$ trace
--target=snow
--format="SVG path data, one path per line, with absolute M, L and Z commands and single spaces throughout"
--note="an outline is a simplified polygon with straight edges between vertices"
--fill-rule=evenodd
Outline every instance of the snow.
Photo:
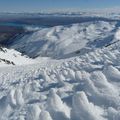
M 76 93 L 73 97 L 73 101 L 72 106 L 73 104 L 72 114 L 72 118 L 76 120 L 81 120 L 79 119 L 88 120 L 97 120 L 97 119 L 101 120 L 105 120 L 105 119 L 101 117 L 102 112 L 100 108 L 96 106 L 89 102 L 87 97 L 85 93 L 82 91 L 78 93 Z
M 107 66 L 104 70 L 104 71 L 109 79 L 114 80 L 120 80 L 120 71 L 114 67 L 110 65 L 111 66 Z
M 0 53 L 0 66 L 6 66 L 11 65 L 9 66 L 18 65 L 33 64 L 34 62 L 35 61 L 31 59 L 26 56 L 24 56 L 19 52 L 13 49 L 1 48 Z
M 40 120 L 52 120 L 51 116 L 50 116 L 49 112 L 45 111 L 42 111 L 40 114 Z
M 118 40 L 120 40 L 120 30 L 118 29 L 115 35 L 115 38 Z
M 84 55 L 73 57 L 68 59 L 60 60 L 61 62 L 53 67 L 49 66 L 48 68 L 41 68 L 41 63 L 35 63 L 30 65 L 24 66 L 17 66 L 13 68 L 9 67 L 8 69 L 0 68 L 0 79 L 3 79 L 0 82 L 0 111 L 1 119 L 10 120 L 14 119 L 31 120 L 35 119 L 36 120 L 42 119 L 43 120 L 82 120 L 120 120 L 119 110 L 120 100 L 119 93 L 120 89 L 119 79 L 120 71 L 119 73 L 120 64 L 119 60 L 120 52 L 119 43 L 115 43 L 117 44 L 110 47 L 101 49 L 99 48 L 91 52 Z M 5 110 L 7 114 L 2 114 Z M 91 57 L 94 56 L 91 61 Z
M 77 50 L 78 51 L 82 49 L 83 49 L 84 52 L 85 47 L 87 47 L 91 49 L 93 47 L 100 46 L 100 47 L 104 46 L 105 43 L 106 45 L 106 41 L 103 40 L 114 33 L 111 31 L 115 29 L 115 22 L 107 22 L 101 21 L 97 21 L 95 22 L 90 22 L 74 24 L 66 26 L 58 26 L 47 28 L 38 28 L 40 29 L 36 31 L 36 28 L 32 28 L 35 29 L 35 32 L 26 35 L 20 39 L 15 41 L 11 47 L 11 48 L 16 49 L 17 49 L 20 51 L 25 52 L 28 56 L 33 57 L 37 57 L 42 56 L 42 57 L 63 58 L 70 55 L 72 52 L 74 56 Z M 95 41 L 98 39 L 100 41 Z
M 38 28 L 34 31 L 33 29 L 29 28 L 32 33 L 24 36 L 20 39 L 15 41 L 11 48 L 20 48 L 25 50 L 27 54 L 32 55 L 38 57 L 33 59 L 26 56 L 22 56 L 22 54 L 12 49 L 2 48 L 0 51 L 0 58 L 14 62 L 15 65 L 11 64 L 7 64 L 3 61 L 0 62 L 0 120 L 120 120 L 120 55 L 119 29 L 115 28 L 116 22 L 111 22 L 98 21 L 96 22 L 90 22 L 79 24 L 74 24 L 67 26 L 59 26 L 48 28 Z M 105 44 L 98 47 L 98 42 L 103 40 L 108 46 L 105 47 Z M 77 54 L 73 53 L 77 50 L 83 50 L 83 54 Z M 112 42 L 105 41 L 110 37 L 111 40 L 112 38 Z M 60 57 L 62 59 L 55 59 Z M 99 40 L 96 42 L 97 38 Z M 88 50 L 86 53 L 86 49 Z
M 34 120 L 39 120 L 39 118 L 41 111 L 40 107 L 37 105 L 31 105 L 28 107 L 28 111 L 26 119 L 27 117 L 27 120 L 31 120 L 36 119 Z

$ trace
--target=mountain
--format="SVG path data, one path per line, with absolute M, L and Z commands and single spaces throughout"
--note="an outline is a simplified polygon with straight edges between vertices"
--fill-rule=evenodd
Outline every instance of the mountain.
M 89 49 L 95 48 L 102 47 L 108 44 L 114 40 L 114 34 L 116 31 L 116 22 L 96 21 L 92 21 L 94 22 L 88 22 L 76 24 L 66 25 L 68 26 L 58 26 L 47 28 L 29 28 L 30 31 L 34 29 L 34 30 L 32 33 L 28 34 L 25 35 L 20 38 L 16 39 L 10 47 L 11 48 L 15 49 L 33 58 L 41 56 L 44 57 L 59 58 L 63 58 L 71 55 L 72 54 L 76 53 L 77 51 L 89 51 Z
M 0 120 L 120 120 L 120 52 L 120 26 L 119 21 L 100 21 L 102 20 L 96 21 L 95 21 L 66 25 L 60 25 L 52 27 L 42 27 L 38 26 L 37 28 L 32 26 L 25 28 L 29 32 L 21 34 L 13 40 L 12 44 L 9 44 L 7 48 L 0 47 L 0 68 Z
M 13 68 L 9 67 L 8 69 L 0 68 L 1 73 L 0 74 L 0 79 L 2 79 L 0 82 L 0 120 L 13 120 L 17 119 L 24 120 L 36 120 L 40 119 L 47 120 L 80 120 L 81 118 L 84 120 L 114 120 L 114 116 L 118 120 L 120 119 L 119 113 L 119 109 L 120 98 L 119 94 L 120 68 L 120 52 L 119 41 L 118 43 L 113 44 L 106 48 L 102 49 L 99 48 L 93 51 L 80 56 L 75 57 L 63 60 L 61 63 L 56 63 L 53 61 L 52 65 L 46 68 L 46 64 L 44 67 L 37 63 L 32 65 L 24 66 L 17 66 Z

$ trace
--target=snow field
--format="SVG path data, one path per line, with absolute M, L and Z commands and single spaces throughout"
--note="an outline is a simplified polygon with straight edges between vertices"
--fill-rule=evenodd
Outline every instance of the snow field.
M 3 120 L 62 120 L 119 120 L 120 116 L 119 112 L 120 102 L 119 92 L 120 92 L 119 86 L 120 86 L 119 80 L 120 72 L 120 64 L 119 59 L 120 53 L 119 44 L 116 50 L 113 45 L 109 48 L 101 49 L 97 49 L 93 52 L 88 53 L 79 57 L 74 57 L 68 60 L 65 60 L 61 65 L 50 68 L 40 68 L 39 64 L 35 64 L 28 67 L 23 66 L 23 67 L 10 68 L 6 70 L 0 68 L 0 79 L 3 79 L 0 82 L 0 119 Z

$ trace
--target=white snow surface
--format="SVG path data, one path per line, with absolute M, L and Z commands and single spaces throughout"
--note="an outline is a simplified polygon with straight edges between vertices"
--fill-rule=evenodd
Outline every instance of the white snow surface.
M 5 66 L 21 65 L 29 64 L 33 64 L 34 62 L 34 60 L 29 58 L 29 57 L 26 56 L 21 54 L 21 53 L 13 49 L 9 49 L 1 47 L 0 50 L 0 67 Z
M 120 60 L 120 53 L 119 42 L 114 45 L 112 45 L 107 48 L 100 49 L 100 47 L 92 52 L 87 53 L 84 55 L 74 57 L 67 59 L 61 60 L 60 59 L 58 63 L 52 60 L 53 67 L 49 66 L 49 62 L 47 63 L 49 67 L 41 67 L 41 64 L 38 63 L 25 66 L 20 66 L 4 68 L 0 68 L 0 120 L 120 120 L 120 114 L 119 110 L 120 104 Z
M 39 28 L 34 28 L 35 31 L 33 33 L 26 35 L 20 39 L 15 41 L 11 47 L 11 48 L 15 49 L 19 49 L 20 51 L 25 52 L 28 56 L 33 57 L 41 56 L 44 57 L 60 58 L 60 57 L 64 58 L 66 56 L 71 56 L 69 55 L 73 53 L 73 54 L 77 51 L 82 50 L 80 49 L 85 49 L 85 47 L 89 47 L 87 48 L 91 49 L 97 46 L 101 47 L 104 46 L 107 37 L 111 36 L 114 33 L 111 31 L 115 29 L 115 22 L 107 22 L 101 21 L 97 21 L 95 22 L 90 22 L 74 24 L 66 26 L 58 26 L 47 28 Z M 30 30 L 33 28 L 29 28 Z
M 81 24 L 75 24 L 68 26 L 58 26 L 50 28 L 42 28 L 38 30 L 33 32 L 31 35 L 27 35 L 13 44 L 12 48 L 19 48 L 23 49 L 29 54 L 33 56 L 39 56 L 35 59 L 31 59 L 21 55 L 17 50 L 3 48 L 0 52 L 0 58 L 14 62 L 16 64 L 9 67 L 9 65 L 5 63 L 6 67 L 0 67 L 0 120 L 120 120 L 120 55 L 119 28 L 115 32 L 114 30 L 116 22 L 100 22 L 92 22 Z M 104 45 L 100 47 L 95 47 L 93 43 L 97 44 L 96 40 L 98 39 L 107 43 L 107 39 L 112 35 L 112 41 L 115 43 L 105 47 Z M 84 51 L 84 54 L 70 54 L 86 47 L 93 48 L 87 52 Z M 63 57 L 65 59 L 53 59 L 46 56 L 55 57 Z M 65 58 L 69 53 L 71 56 Z M 1 61 L 0 66 L 3 64 Z M 89 44 L 91 46 L 86 46 Z

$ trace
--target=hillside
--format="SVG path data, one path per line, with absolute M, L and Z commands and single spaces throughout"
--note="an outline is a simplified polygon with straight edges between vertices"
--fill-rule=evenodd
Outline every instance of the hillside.
M 0 47 L 0 120 L 120 120 L 120 52 L 120 26 L 119 21 L 103 21 L 94 21 L 88 22 L 54 26 L 50 27 L 46 27 L 24 26 L 24 28 L 27 32 L 19 35 L 13 40 L 11 44 L 7 44 L 8 48 Z
M 20 52 L 16 51 L 13 49 L 9 49 L 2 47 L 0 47 L 0 67 L 7 66 L 19 65 L 32 64 L 34 63 L 34 60 L 31 59 L 26 56 L 23 56 Z
M 58 26 L 47 28 L 39 28 L 39 29 L 27 27 L 26 29 L 31 31 L 32 30 L 33 32 L 29 34 L 27 34 L 21 37 L 21 39 L 18 35 L 18 40 L 16 37 L 16 39 L 10 47 L 26 54 L 31 57 L 36 57 L 40 56 L 45 57 L 60 58 L 60 57 L 64 58 L 65 57 L 70 55 L 68 54 L 74 53 L 80 50 L 81 52 L 85 51 L 85 48 L 88 48 L 88 50 L 94 48 L 102 47 L 108 44 L 114 40 L 114 35 L 117 29 L 116 26 L 117 22 L 113 22 L 97 21 L 96 22 L 92 21 L 94 22 L 89 22 L 77 24 L 73 24 L 65 26 Z

